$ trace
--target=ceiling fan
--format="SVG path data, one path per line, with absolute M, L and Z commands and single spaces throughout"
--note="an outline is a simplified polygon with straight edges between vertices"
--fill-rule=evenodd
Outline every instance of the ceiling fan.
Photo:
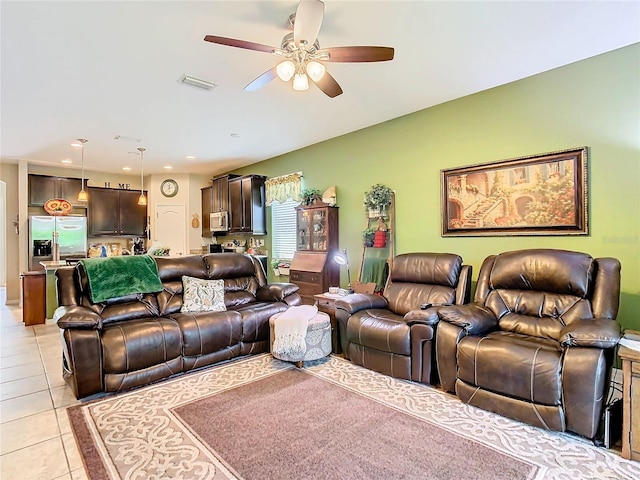
M 343 93 L 342 89 L 335 79 L 327 72 L 323 62 L 376 62 L 392 60 L 394 56 L 394 49 L 390 47 L 370 46 L 345 46 L 320 49 L 317 37 L 320 30 L 324 14 L 324 3 L 319 0 L 301 0 L 295 13 L 288 18 L 294 32 L 285 35 L 279 48 L 247 41 L 211 35 L 205 36 L 204 40 L 212 43 L 279 55 L 283 58 L 282 62 L 260 75 L 245 87 L 244 91 L 254 91 L 264 86 L 276 77 L 286 82 L 293 79 L 292 85 L 295 90 L 307 90 L 309 86 L 309 79 L 325 94 L 333 98 Z

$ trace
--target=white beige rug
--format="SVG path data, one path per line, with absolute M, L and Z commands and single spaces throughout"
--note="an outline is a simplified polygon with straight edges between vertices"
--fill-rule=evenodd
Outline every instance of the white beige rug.
M 149 478 L 218 479 L 243 478 L 174 412 L 180 408 L 210 396 L 252 383 L 295 367 L 265 354 L 219 365 L 150 386 L 69 409 L 70 418 L 90 479 L 145 479 Z M 330 356 L 327 360 L 308 363 L 305 371 L 323 380 L 419 419 L 441 429 L 533 466 L 529 475 L 533 479 L 640 479 L 640 463 L 624 460 L 617 453 L 596 447 L 590 442 L 571 435 L 545 431 L 465 405 L 455 398 L 436 389 L 388 377 L 354 365 L 340 358 Z M 455 452 L 455 459 L 464 466 L 466 451 Z M 203 418 L 210 422 L 217 421 L 211 412 L 202 411 Z M 247 412 L 247 428 L 251 428 L 251 412 Z M 426 471 L 424 476 L 410 478 L 435 478 Z M 496 468 L 494 478 L 506 478 L 496 473 L 502 470 Z M 398 471 L 398 478 L 409 478 Z

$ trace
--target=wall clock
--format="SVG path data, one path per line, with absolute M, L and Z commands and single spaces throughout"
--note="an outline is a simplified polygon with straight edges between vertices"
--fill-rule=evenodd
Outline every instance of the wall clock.
M 176 181 L 172 179 L 167 179 L 162 182 L 161 187 L 161 193 L 166 197 L 171 197 L 175 196 L 178 192 L 178 185 Z

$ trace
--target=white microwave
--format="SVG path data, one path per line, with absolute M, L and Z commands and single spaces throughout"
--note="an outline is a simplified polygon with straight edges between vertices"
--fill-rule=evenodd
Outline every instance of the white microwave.
M 220 211 L 218 212 L 214 212 L 210 214 L 210 230 L 213 232 L 225 232 L 229 230 L 228 223 L 228 211 Z

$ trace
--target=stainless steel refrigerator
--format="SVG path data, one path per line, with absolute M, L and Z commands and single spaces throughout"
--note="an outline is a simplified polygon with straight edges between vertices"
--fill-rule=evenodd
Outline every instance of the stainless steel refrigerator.
M 54 260 L 65 260 L 71 258 L 82 258 L 87 256 L 87 219 L 83 216 L 29 216 L 29 270 L 40 270 L 44 268 L 38 262 Z

